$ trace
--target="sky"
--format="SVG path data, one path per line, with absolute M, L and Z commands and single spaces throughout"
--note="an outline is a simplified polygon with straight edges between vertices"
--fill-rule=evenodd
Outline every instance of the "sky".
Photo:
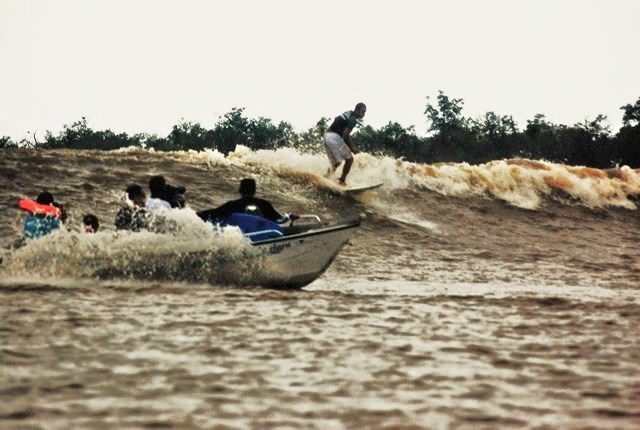
M 450 97 L 464 99 L 464 116 L 476 118 L 487 112 L 513 116 L 521 129 L 539 112 L 555 123 L 570 125 L 605 114 L 614 132 L 621 126 L 622 106 L 640 99 L 640 0 L 396 0 L 392 1 L 212 0 L 149 1 L 133 0 L 0 0 L 0 134 L 17 140 L 50 130 L 56 135 L 67 125 L 86 117 L 90 128 L 131 134 L 143 132 L 166 136 L 180 120 L 196 122 L 209 129 L 233 107 L 245 107 L 245 116 L 290 122 L 298 132 L 313 127 L 321 117 L 334 117 L 362 101 L 369 107 L 364 122 L 378 129 L 393 120 L 405 127 L 412 125 L 421 136 L 427 132 L 425 109 L 428 99 L 434 104 L 440 90 Z

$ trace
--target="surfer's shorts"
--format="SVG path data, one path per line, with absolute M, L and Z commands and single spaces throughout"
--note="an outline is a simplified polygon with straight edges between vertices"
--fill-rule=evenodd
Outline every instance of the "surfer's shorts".
M 344 141 L 341 136 L 336 133 L 331 132 L 327 132 L 324 136 L 324 143 L 327 154 L 332 166 L 333 167 L 337 167 L 341 162 L 345 160 L 353 157 L 353 156 L 349 148 Z

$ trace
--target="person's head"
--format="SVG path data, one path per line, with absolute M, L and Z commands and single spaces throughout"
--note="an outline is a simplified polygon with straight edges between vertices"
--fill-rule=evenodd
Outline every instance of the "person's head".
M 244 197 L 251 197 L 255 195 L 256 189 L 256 183 L 254 179 L 252 178 L 245 178 L 241 180 L 239 188 L 239 193 Z
M 146 196 L 144 191 L 140 185 L 136 184 L 132 184 L 126 188 L 126 192 L 129 199 L 137 206 L 141 206 L 141 207 L 145 206 Z
M 366 112 L 366 106 L 364 103 L 360 102 L 355 106 L 354 112 L 357 118 L 360 119 L 364 117 Z
M 49 205 L 57 207 L 59 210 L 56 215 L 62 222 L 66 222 L 67 216 L 66 211 L 62 205 L 54 201 L 54 197 L 50 192 L 44 191 L 39 194 L 36 199 L 36 203 L 43 205 Z M 37 214 L 35 215 L 41 218 L 47 215 L 44 214 Z
M 166 186 L 166 181 L 164 177 L 160 175 L 155 175 L 157 176 L 152 176 L 149 180 L 149 187 L 151 194 L 151 198 L 163 198 Z
M 46 192 L 41 192 L 37 197 L 36 202 L 39 204 L 48 205 L 52 205 L 50 204 L 54 203 L 54 199 L 53 195 L 49 192 L 45 191 Z
M 84 228 L 84 231 L 88 233 L 94 233 L 98 231 L 99 227 L 99 223 L 98 219 L 95 215 L 91 214 L 85 214 L 82 220 Z

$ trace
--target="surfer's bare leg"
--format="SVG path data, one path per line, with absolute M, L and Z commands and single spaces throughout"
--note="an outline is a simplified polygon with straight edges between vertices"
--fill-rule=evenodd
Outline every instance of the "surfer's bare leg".
M 336 164 L 329 167 L 324 177 L 331 178 L 337 169 L 340 165 L 340 163 L 336 163 Z
M 340 184 L 345 184 L 346 182 L 346 178 L 350 170 L 353 163 L 353 157 L 352 157 L 345 159 L 345 163 L 343 167 L 342 174 L 339 180 Z

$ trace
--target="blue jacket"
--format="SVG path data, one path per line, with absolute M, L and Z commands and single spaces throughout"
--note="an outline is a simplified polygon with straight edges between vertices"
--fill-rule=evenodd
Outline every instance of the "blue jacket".
M 24 225 L 24 234 L 26 239 L 36 239 L 46 235 L 55 230 L 60 228 L 60 220 L 54 217 L 48 216 L 29 215 L 25 218 Z

